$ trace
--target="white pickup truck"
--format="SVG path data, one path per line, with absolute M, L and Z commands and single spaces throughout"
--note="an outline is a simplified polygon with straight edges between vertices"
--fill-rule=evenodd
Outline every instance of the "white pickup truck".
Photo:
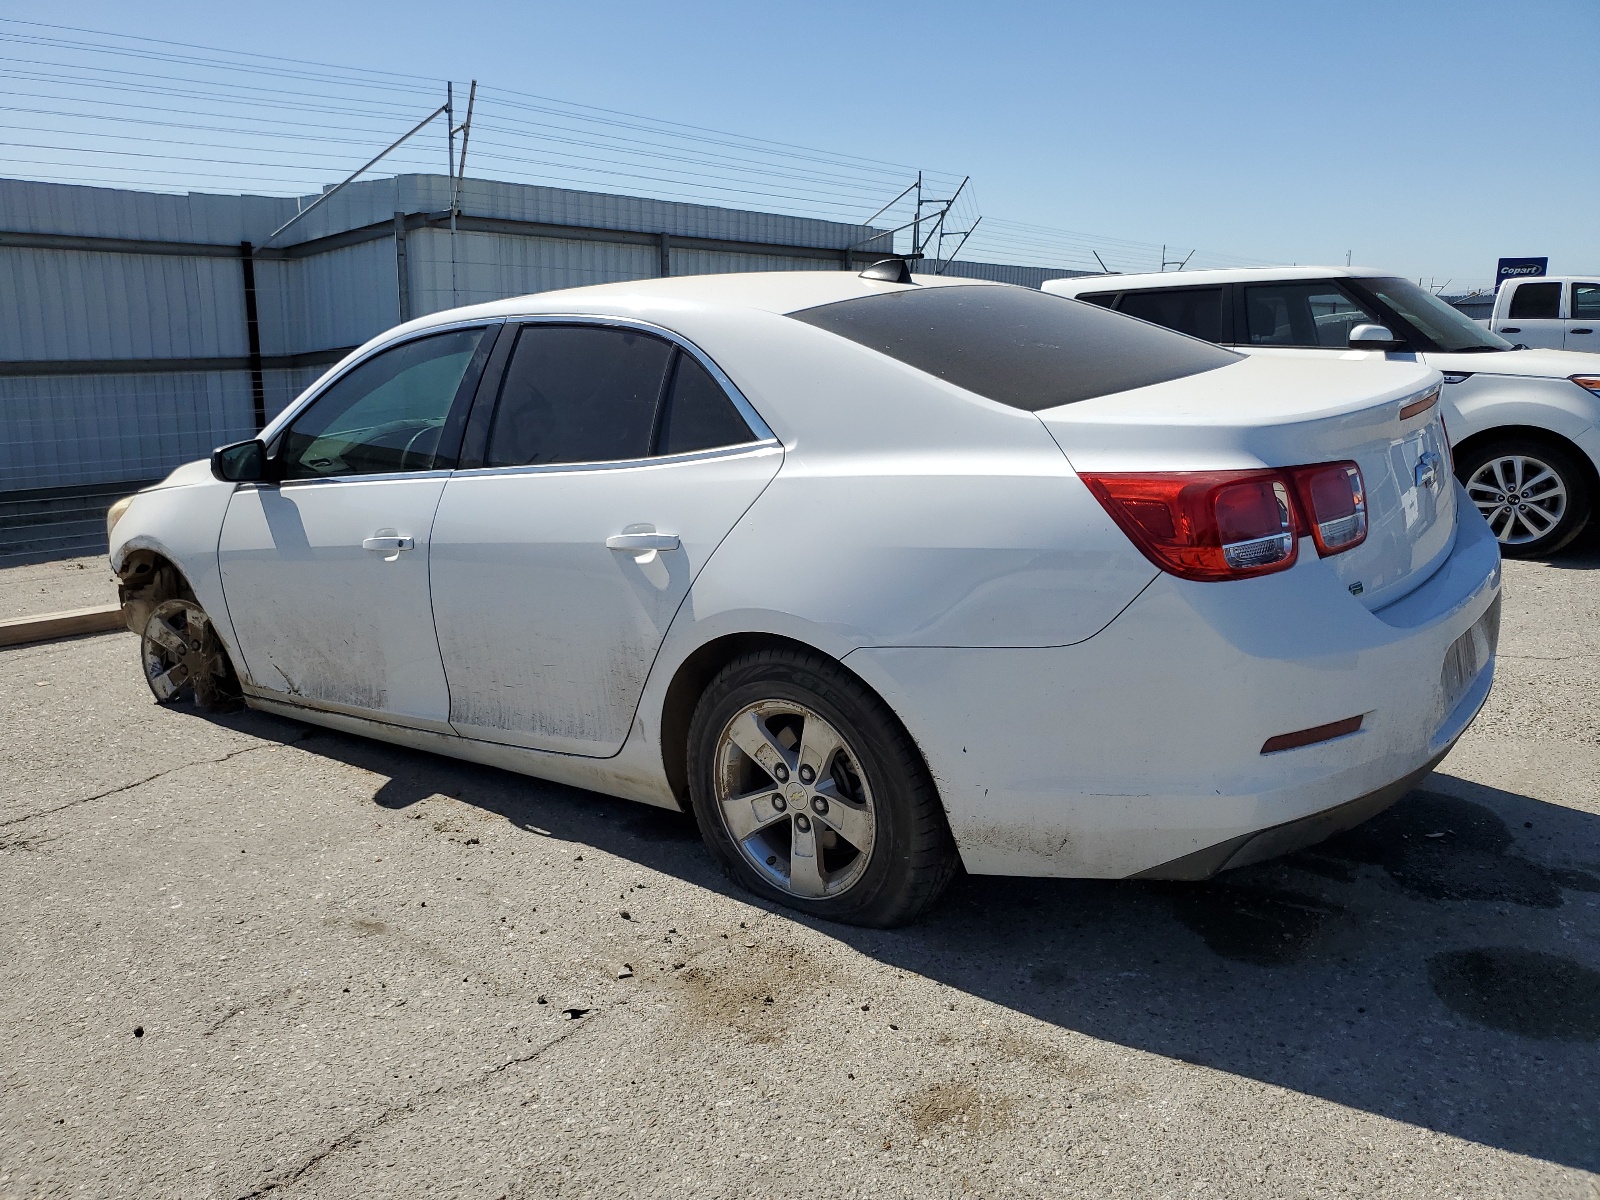
M 1500 285 L 1491 317 L 1483 324 L 1509 341 L 1532 348 L 1559 349 L 1600 353 L 1600 276 L 1545 276 L 1510 279 Z
M 1521 333 L 1495 334 L 1411 282 L 1381 271 L 1357 268 L 1295 267 L 1073 277 L 1045 282 L 1044 291 L 1086 301 L 1253 354 L 1383 357 L 1423 363 L 1444 374 L 1442 408 L 1453 446 L 1455 472 L 1510 557 L 1545 556 L 1561 549 L 1583 532 L 1600 491 L 1600 353 L 1520 348 L 1506 337 L 1527 341 Z M 1552 280 L 1518 280 L 1518 289 Z M 1595 304 L 1594 293 L 1583 292 L 1585 306 Z

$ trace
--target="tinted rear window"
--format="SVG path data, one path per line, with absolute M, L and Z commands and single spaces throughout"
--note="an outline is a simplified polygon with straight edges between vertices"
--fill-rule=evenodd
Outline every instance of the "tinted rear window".
M 1559 318 L 1560 283 L 1519 283 L 1512 296 L 1508 319 L 1516 320 L 1541 319 L 1555 319 Z
M 1207 341 L 1220 342 L 1224 340 L 1222 321 L 1222 287 L 1209 287 L 1164 291 L 1130 292 L 1124 296 L 1118 311 Z
M 838 302 L 792 313 L 792 317 L 844 337 L 991 400 L 1030 412 L 1180 378 L 1228 365 L 1240 359 L 1235 353 L 1086 304 L 1021 287 L 1005 286 L 912 287 L 904 290 Z

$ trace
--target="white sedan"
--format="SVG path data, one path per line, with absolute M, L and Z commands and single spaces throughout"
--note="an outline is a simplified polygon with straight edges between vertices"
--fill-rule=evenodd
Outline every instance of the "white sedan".
M 1246 356 L 1099 308 L 1013 286 L 905 275 L 897 264 L 855 273 L 807 272 L 663 279 L 536 295 L 433 315 L 383 334 L 330 371 L 253 440 L 225 448 L 113 508 L 111 557 L 156 699 L 249 707 L 670 808 L 692 808 L 707 843 L 739 881 L 765 898 L 840 921 L 886 926 L 916 918 L 955 872 L 1196 879 L 1320 840 L 1390 804 L 1452 747 L 1488 695 L 1498 631 L 1500 572 L 1497 541 L 1451 477 L 1435 372 L 1413 364 Z

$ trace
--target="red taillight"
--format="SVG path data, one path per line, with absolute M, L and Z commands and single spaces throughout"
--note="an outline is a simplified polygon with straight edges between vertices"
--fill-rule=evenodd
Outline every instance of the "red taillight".
M 1198 472 L 1082 472 L 1081 478 L 1119 526 L 1151 561 L 1165 571 L 1196 581 L 1236 580 L 1288 569 L 1297 559 L 1297 537 L 1309 531 L 1322 557 L 1358 546 L 1368 532 L 1365 498 L 1360 471 L 1353 461 L 1277 470 Z
M 1365 540 L 1368 525 L 1363 482 L 1358 466 L 1351 461 L 1294 468 L 1288 472 L 1295 482 L 1302 512 L 1320 556 L 1325 557 L 1353 548 Z
M 1105 473 L 1082 474 L 1083 480 L 1122 529 L 1158 567 L 1188 579 L 1210 581 L 1245 578 L 1291 567 L 1296 557 L 1296 528 L 1289 490 L 1280 472 L 1227 471 L 1221 472 Z

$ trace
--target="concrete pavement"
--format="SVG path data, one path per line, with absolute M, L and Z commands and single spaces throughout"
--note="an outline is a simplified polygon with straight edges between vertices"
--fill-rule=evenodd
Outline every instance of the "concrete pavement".
M 1509 565 L 1500 679 L 1483 718 L 1422 789 L 1375 822 L 1316 850 L 1198 886 L 964 878 L 924 924 L 880 933 L 812 923 L 752 902 L 715 870 L 688 818 L 248 713 L 220 718 L 154 707 L 138 675 L 133 638 L 116 634 L 0 651 L 0 862 L 6 897 L 0 923 L 0 1197 L 43 1196 L 1324 1196 L 1600 1197 L 1600 559 Z

